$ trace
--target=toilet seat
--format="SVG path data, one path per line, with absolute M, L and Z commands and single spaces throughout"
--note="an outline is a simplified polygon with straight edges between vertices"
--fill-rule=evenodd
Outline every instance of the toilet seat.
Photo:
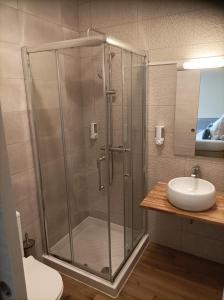
M 28 300 L 58 300 L 61 298 L 63 291 L 63 282 L 59 272 L 48 266 L 38 261 L 31 256 L 27 258 L 23 258 L 23 264 L 24 268 L 25 278 L 27 293 Z

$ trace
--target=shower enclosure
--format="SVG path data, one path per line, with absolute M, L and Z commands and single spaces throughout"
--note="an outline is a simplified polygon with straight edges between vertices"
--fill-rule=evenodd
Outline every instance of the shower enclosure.
M 138 205 L 145 195 L 144 177 L 145 119 L 146 77 L 146 57 L 125 44 L 102 34 L 90 36 L 90 29 L 88 37 L 23 48 L 23 61 L 34 153 L 38 178 L 41 213 L 44 230 L 45 253 L 68 265 L 72 265 L 112 282 L 145 234 L 146 224 L 145 212 Z

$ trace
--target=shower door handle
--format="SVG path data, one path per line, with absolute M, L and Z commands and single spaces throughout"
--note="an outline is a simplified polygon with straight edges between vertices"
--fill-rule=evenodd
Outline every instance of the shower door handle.
M 99 180 L 98 183 L 98 187 L 99 191 L 104 190 L 105 187 L 104 186 L 102 183 L 102 178 L 101 163 L 104 159 L 105 160 L 106 157 L 104 156 L 102 156 L 98 158 L 97 161 L 98 176 Z

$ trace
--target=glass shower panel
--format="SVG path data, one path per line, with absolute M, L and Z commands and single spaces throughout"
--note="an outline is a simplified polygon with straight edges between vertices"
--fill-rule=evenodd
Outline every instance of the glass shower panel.
M 57 63 L 56 56 L 54 51 L 32 53 L 28 56 L 30 60 L 31 92 L 32 112 L 33 114 L 38 152 L 39 167 L 43 201 L 48 252 L 53 255 L 67 261 L 71 261 L 71 256 L 69 234 L 67 191 L 67 186 L 65 170 L 65 162 L 63 148 L 63 143 L 61 125 L 60 102 L 60 98 L 58 82 Z M 66 242 L 66 247 L 63 247 Z
M 144 197 L 145 193 L 144 162 L 144 154 L 145 114 L 146 109 L 145 104 L 145 68 L 144 57 L 132 54 L 132 101 L 131 105 L 132 113 L 132 126 L 131 130 L 132 140 L 132 174 L 133 178 L 132 195 L 133 225 L 133 247 L 137 244 L 143 235 L 145 226 L 144 210 L 138 206 Z
M 107 186 L 107 161 L 106 108 L 107 108 L 104 96 L 103 46 L 98 47 L 84 48 L 83 47 L 60 51 L 60 76 L 62 96 L 62 107 L 64 119 L 64 128 L 66 139 L 65 147 L 66 149 L 67 173 L 69 189 L 69 199 L 71 211 L 72 240 L 74 255 L 74 264 L 106 278 L 110 277 L 109 243 L 108 230 L 108 209 Z
M 132 250 L 133 246 L 133 211 L 132 202 L 133 192 L 132 188 L 133 184 L 132 171 L 132 55 L 130 52 L 123 50 L 122 53 L 122 62 L 123 76 L 122 80 L 123 86 L 123 105 L 122 103 L 123 111 L 123 139 L 124 147 L 128 150 L 124 154 L 124 161 L 123 165 L 124 173 L 124 196 L 125 218 L 125 257 L 128 257 Z
M 106 59 L 106 85 L 108 109 L 108 126 L 109 148 L 109 175 L 110 211 L 110 225 L 111 247 L 112 276 L 114 275 L 124 260 L 124 183 L 123 170 L 124 152 L 122 151 L 123 147 L 123 118 L 122 113 L 123 109 L 122 104 L 122 75 L 121 58 L 122 60 L 121 49 L 117 48 L 118 47 L 107 46 Z

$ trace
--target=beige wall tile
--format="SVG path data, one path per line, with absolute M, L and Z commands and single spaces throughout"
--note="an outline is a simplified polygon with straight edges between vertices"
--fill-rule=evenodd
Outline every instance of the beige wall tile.
M 120 40 L 130 44 L 138 48 L 138 40 L 139 42 L 138 35 L 138 23 L 136 22 L 132 23 L 128 23 L 126 24 L 114 25 L 109 27 L 101 28 L 104 31 L 109 35 L 110 35 Z M 115 51 L 119 52 L 121 50 L 114 47 L 113 51 Z
M 18 3 L 17 2 L 19 1 L 15 0 L 0 0 L 0 3 L 7 5 L 11 7 L 17 8 L 18 7 Z
M 61 7 L 62 23 L 64 26 L 68 26 L 74 29 L 74 30 L 78 30 L 78 0 L 61 0 Z
M 185 160 L 184 159 L 175 157 L 174 159 L 166 158 L 161 158 L 158 160 L 157 171 L 157 176 L 156 176 L 160 181 L 167 182 L 172 179 L 176 177 L 180 177 L 184 176 L 185 162 Z
M 206 9 L 193 12 L 190 16 L 191 18 L 189 21 L 191 20 L 194 25 L 194 42 L 195 44 L 213 42 L 219 41 L 223 41 L 224 39 L 224 11 L 217 6 L 218 7 Z
M 155 66 L 149 67 L 149 84 L 150 88 L 149 89 L 149 104 L 152 105 L 175 105 L 176 99 L 176 94 L 177 74 L 176 67 L 175 63 L 170 65 L 160 66 Z
M 32 194 L 36 192 L 36 182 L 35 171 L 34 169 L 30 169 L 21 173 L 14 174 L 11 178 L 12 180 L 12 184 L 15 201 L 18 202 L 25 198 L 27 198 Z
M 38 136 L 52 136 L 60 132 L 61 126 L 61 122 L 60 113 L 58 108 L 54 109 L 46 109 L 36 110 L 35 115 L 36 121 L 36 125 Z
M 181 250 L 181 238 L 182 234 L 181 227 L 181 218 L 176 217 L 168 214 L 149 211 L 148 214 L 148 229 L 150 237 L 149 237 L 151 241 L 157 242 L 163 245 L 177 249 Z
M 29 13 L 33 15 L 38 16 L 52 22 L 57 23 L 61 23 L 61 13 L 60 0 L 53 0 L 55 1 L 49 0 L 38 0 L 40 1 L 32 0 L 18 0 L 18 8 L 23 11 Z
M 169 1 L 169 3 L 165 0 L 157 1 L 153 1 L 141 0 L 139 1 L 138 2 L 138 17 L 141 21 L 141 19 L 145 19 L 156 18 L 166 16 L 173 15 L 200 9 L 208 6 L 208 3 L 205 1 L 196 1 L 192 0 L 188 1 L 183 0 L 177 1 Z
M 78 21 L 79 31 L 85 31 L 92 26 L 91 15 L 91 10 L 90 1 L 85 1 L 87 2 L 80 3 L 78 6 L 78 13 L 79 19 Z
M 132 0 L 128 1 L 123 0 L 116 2 L 116 6 L 115 6 L 113 1 L 109 1 L 95 0 L 91 8 L 92 14 L 92 25 L 97 28 L 100 27 L 112 26 L 113 25 L 131 22 L 137 21 L 137 2 Z
M 172 133 L 174 130 L 174 119 L 175 107 L 173 106 L 150 106 L 152 105 L 148 106 L 147 107 L 148 112 L 147 117 L 147 130 L 151 130 L 154 131 L 154 127 L 157 125 L 161 125 L 165 126 L 165 132 Z
M 46 81 L 48 80 L 57 82 L 57 73 L 56 58 L 55 53 L 51 52 L 40 52 L 36 53 L 31 53 L 29 57 L 30 57 L 31 74 L 34 79 L 42 80 Z
M 0 100 L 1 104 L 2 112 L 19 111 L 24 111 L 27 109 L 26 96 L 25 91 L 24 80 L 22 79 L 0 79 Z
M 61 135 L 57 135 L 55 136 L 47 136 L 39 138 L 39 147 L 40 163 L 43 164 L 54 160 L 62 156 L 63 155 L 62 140 Z
M 74 57 L 66 55 L 60 55 L 60 65 L 61 75 L 63 79 L 63 80 L 68 81 L 79 82 L 80 80 L 80 64 L 77 64 L 77 57 Z
M 29 196 L 20 200 L 16 202 L 16 208 L 20 213 L 22 217 L 22 221 L 23 227 L 25 227 L 34 222 L 34 220 L 38 219 L 39 215 L 39 211 L 37 197 L 37 193 L 31 193 L 33 194 L 29 194 Z M 24 234 L 26 233 L 24 232 L 23 232 Z
M 65 180 L 65 170 L 64 161 L 63 157 L 62 157 L 55 160 L 47 163 L 42 166 L 42 172 L 44 189 L 47 190 L 48 186 L 64 186 Z
M 33 159 L 32 150 L 30 142 L 26 142 L 24 143 L 20 143 L 9 145 L 7 146 L 8 152 L 10 169 L 10 173 L 13 175 L 17 173 L 22 172 L 26 170 L 34 168 L 33 167 Z
M 191 233 L 200 235 L 201 236 L 209 239 L 218 240 L 224 242 L 223 230 L 222 226 L 215 226 L 217 225 L 201 222 L 199 222 L 187 219 L 183 219 L 182 222 L 183 234 L 187 233 Z
M 39 80 L 35 79 L 34 81 L 33 79 L 32 90 L 32 100 L 34 108 L 39 109 L 51 109 L 58 108 L 59 106 L 59 96 L 58 83 L 56 80 L 50 81 Z
M 79 32 L 74 30 L 68 29 L 70 28 L 63 27 L 64 39 L 65 40 L 78 38 L 79 36 Z
M 0 77 L 3 78 L 23 78 L 23 73 L 21 55 L 21 48 L 13 44 L 1 43 L 0 52 Z
M 37 44 L 53 42 L 63 40 L 63 34 L 62 27 L 58 25 L 44 20 L 32 15 L 28 14 L 23 14 L 22 17 L 23 17 L 24 39 L 24 44 L 27 45 L 37 45 Z
M 4 5 L 0 4 L 0 29 L 1 27 L 0 36 L 0 42 L 5 42 L 14 43 L 12 44 L 20 43 L 22 36 L 21 37 L 22 31 L 20 15 L 20 14 L 17 9 Z
M 22 112 L 18 112 L 14 111 L 16 112 L 7 112 L 3 113 L 3 122 L 5 130 L 6 141 L 7 145 L 18 143 L 25 142 L 30 140 L 30 134 L 28 118 L 26 110 Z
M 194 34 L 193 30 L 194 28 L 190 18 L 189 18 L 188 14 L 176 15 L 165 17 L 152 19 L 148 21 L 149 48 L 150 49 L 162 48 L 182 46 L 186 44 L 192 44 L 194 41 Z
M 165 135 L 165 140 L 163 145 L 161 146 L 156 145 L 155 142 L 155 131 L 147 131 L 147 136 L 148 154 L 151 156 L 166 157 L 170 157 L 174 158 L 174 140 L 173 133 L 170 133 L 166 132 Z
M 222 56 L 223 52 L 224 42 L 212 42 L 208 43 L 199 44 L 191 45 L 186 45 L 182 47 L 173 47 L 167 48 L 153 49 L 149 51 L 149 57 L 151 61 L 167 61 L 172 60 L 170 61 L 183 60 L 187 60 L 187 59 L 204 57 L 213 56 Z
M 22 224 L 23 236 L 26 232 L 28 233 L 30 237 L 34 238 L 36 240 L 37 244 L 41 243 L 42 239 L 41 234 L 41 226 L 39 218 L 37 218 L 33 219 L 31 223 L 27 224 L 26 225 L 26 220 L 24 220 L 22 213 L 21 216 L 21 220 Z
M 185 172 L 185 176 L 189 176 L 191 172 L 191 168 L 196 165 L 200 165 L 202 174 L 202 178 L 211 182 L 215 185 L 218 191 L 223 192 L 224 192 L 224 184 L 223 186 L 224 178 L 224 163 L 222 159 L 218 159 L 216 160 L 205 158 L 196 157 L 193 159 L 189 159 L 186 161 Z

